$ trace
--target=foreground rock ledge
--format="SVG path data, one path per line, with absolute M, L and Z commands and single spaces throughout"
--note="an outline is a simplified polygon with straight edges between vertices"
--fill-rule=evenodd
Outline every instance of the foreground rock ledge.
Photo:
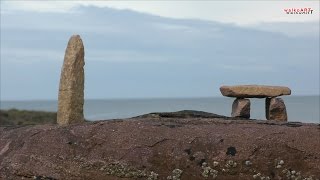
M 291 94 L 291 90 L 287 87 L 281 86 L 275 86 L 255 85 L 239 85 L 237 86 L 224 86 L 220 87 L 220 90 L 223 96 L 231 97 L 244 98 L 258 98 L 275 97 L 285 95 L 289 95 Z
M 166 179 L 174 173 L 182 169 L 181 179 L 204 179 L 205 172 L 201 165 L 204 161 L 213 169 L 218 171 L 217 179 L 252 179 L 253 175 L 260 173 L 264 178 L 268 176 L 272 179 L 286 179 L 286 174 L 281 172 L 286 169 L 290 169 L 300 173 L 302 177 L 311 177 L 315 179 L 320 177 L 320 157 L 319 126 L 314 124 L 286 123 L 271 121 L 254 121 L 250 120 L 236 121 L 205 114 L 206 118 L 202 118 L 197 115 L 175 115 L 156 113 L 130 119 L 95 122 L 68 126 L 44 125 L 15 128 L 0 127 L 0 179 L 30 179 L 34 178 L 61 179 L 145 179 L 158 173 L 158 179 Z M 282 159 L 285 164 L 280 164 Z

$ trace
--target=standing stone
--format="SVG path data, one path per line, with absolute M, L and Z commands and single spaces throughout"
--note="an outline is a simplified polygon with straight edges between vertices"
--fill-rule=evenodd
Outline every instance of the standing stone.
M 69 124 L 83 122 L 84 120 L 83 110 L 84 100 L 84 48 L 83 43 L 79 35 L 73 35 L 70 39 L 67 46 L 65 53 L 64 61 L 61 74 L 60 81 L 58 102 L 57 123 L 60 125 L 67 125 Z
M 267 120 L 274 120 L 283 121 L 287 121 L 287 116 L 286 107 L 282 98 L 266 98 L 266 116 Z
M 232 107 L 232 111 L 231 116 L 234 117 L 250 118 L 250 101 L 251 100 L 247 99 L 238 98 L 234 100 Z

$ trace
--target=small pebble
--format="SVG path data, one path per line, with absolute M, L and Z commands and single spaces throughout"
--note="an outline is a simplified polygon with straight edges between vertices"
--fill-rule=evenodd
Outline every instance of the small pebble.
M 284 174 L 288 172 L 287 171 L 289 170 L 286 169 L 282 170 L 283 175 Z
M 211 169 L 211 171 L 213 174 L 217 174 L 219 172 L 217 170 Z
M 204 161 L 202 164 L 202 167 L 206 167 L 207 165 L 206 161 L 205 163 Z
M 232 166 L 234 163 L 234 161 L 230 160 L 229 159 L 228 164 Z
M 276 168 L 279 169 L 282 167 L 281 165 L 277 165 Z
M 172 173 L 177 174 L 181 174 L 183 171 L 179 169 L 174 169 L 172 172 Z
M 237 163 L 235 161 L 233 164 L 234 169 L 236 166 L 237 168 Z
M 284 163 L 283 159 L 282 161 L 281 159 L 279 162 L 280 165 L 283 165 Z
M 215 174 L 211 177 L 214 179 L 216 179 L 217 175 Z
M 248 159 L 246 162 L 245 160 L 245 165 L 248 166 L 252 165 L 252 164 Z
M 290 178 L 291 175 L 289 171 L 288 172 L 286 176 L 288 178 Z
M 215 167 L 219 165 L 219 162 L 215 161 L 214 160 L 213 165 Z

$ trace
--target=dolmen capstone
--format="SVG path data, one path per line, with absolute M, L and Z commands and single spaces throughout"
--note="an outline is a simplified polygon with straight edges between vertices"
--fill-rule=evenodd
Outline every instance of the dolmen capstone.
M 277 97 L 279 96 L 286 95 L 290 95 L 291 91 L 288 87 L 278 86 L 253 85 L 239 85 L 237 86 L 223 86 L 219 88 L 223 96 L 232 97 L 236 98 L 233 103 L 232 108 L 232 114 L 231 112 L 232 117 L 250 118 L 250 100 L 245 98 L 266 98 L 265 108 L 266 112 L 266 120 L 272 120 L 287 121 L 287 116 L 286 107 L 283 99 Z
M 70 39 L 67 46 L 65 53 L 63 65 L 61 73 L 59 91 L 58 102 L 57 123 L 60 125 L 66 125 L 75 123 L 79 123 L 84 121 L 83 109 L 84 101 L 84 64 L 85 66 L 84 57 L 84 48 L 82 40 L 79 35 L 73 35 Z

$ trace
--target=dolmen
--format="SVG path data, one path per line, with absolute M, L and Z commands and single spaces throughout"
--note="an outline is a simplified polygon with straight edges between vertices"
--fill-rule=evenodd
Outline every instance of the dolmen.
M 266 112 L 266 119 L 269 120 L 287 121 L 287 113 L 285 104 L 282 98 L 279 98 L 279 96 L 286 95 L 290 95 L 291 91 L 288 87 L 278 86 L 253 85 L 252 85 L 239 85 L 235 86 L 223 86 L 219 88 L 223 96 L 230 97 L 234 97 L 236 98 L 233 103 L 231 116 L 233 117 L 250 118 L 250 100 L 246 98 L 266 98 L 265 108 Z

